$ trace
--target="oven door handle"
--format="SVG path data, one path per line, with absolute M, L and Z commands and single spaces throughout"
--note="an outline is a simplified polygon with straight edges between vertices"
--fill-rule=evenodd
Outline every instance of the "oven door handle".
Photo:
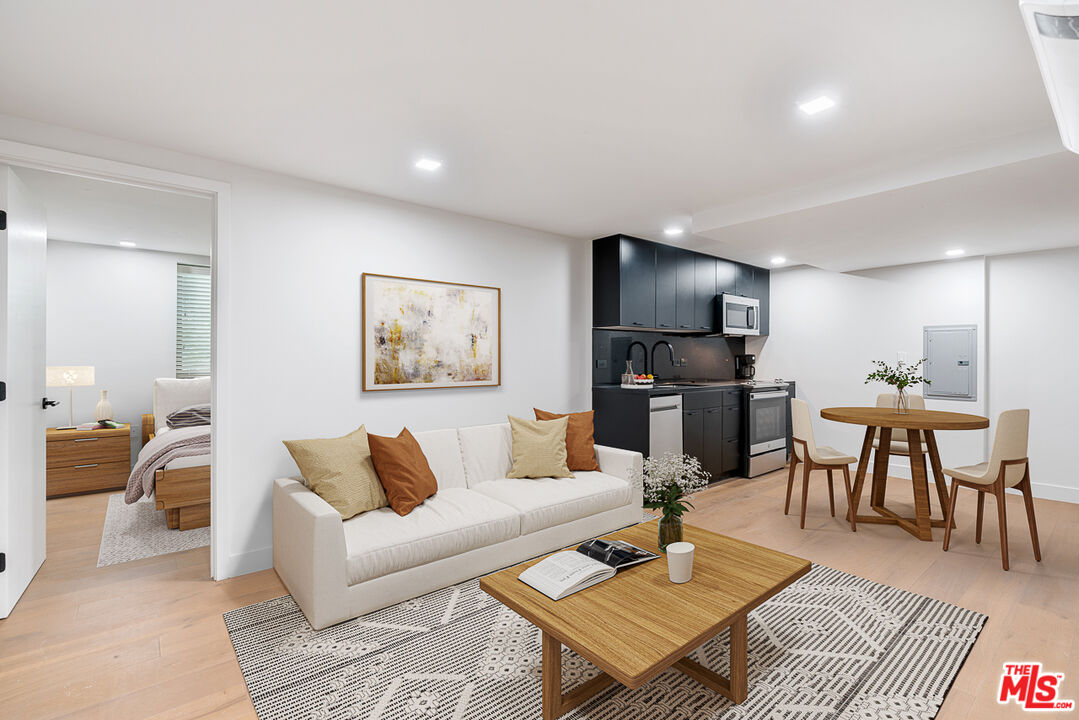
M 750 400 L 757 400 L 773 398 L 787 397 L 789 393 L 786 391 L 768 391 L 770 392 L 750 393 Z

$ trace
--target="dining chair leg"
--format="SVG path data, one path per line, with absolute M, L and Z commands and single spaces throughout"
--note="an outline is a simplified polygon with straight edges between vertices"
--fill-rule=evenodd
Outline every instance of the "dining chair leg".
M 943 543 L 943 551 L 947 551 L 949 547 L 951 531 L 953 523 L 952 522 L 957 499 L 957 492 L 959 488 L 959 483 L 953 479 L 948 506 Z
M 1007 526 L 1005 496 L 1005 491 L 1003 485 L 1003 471 L 1000 478 L 994 483 L 993 491 L 996 497 L 1000 535 L 1002 566 L 1005 571 L 1009 570 L 1009 559 L 1007 535 Z
M 976 534 L 975 537 L 976 544 L 980 544 L 982 537 L 983 516 L 985 492 L 979 490 L 977 493 L 978 497 L 977 502 Z
M 856 532 L 856 521 L 853 503 L 853 498 L 850 475 L 848 466 L 843 465 L 844 484 L 848 505 L 848 515 L 852 532 Z
M 789 509 L 798 460 L 792 452 L 787 485 L 786 494 L 786 498 L 784 508 L 784 515 L 789 514 Z
M 832 517 L 835 517 L 834 490 L 833 487 L 833 472 L 832 468 L 827 468 L 827 474 L 829 498 L 830 513 Z
M 800 528 L 804 530 L 805 526 L 806 510 L 808 495 L 808 486 L 812 463 L 808 458 L 804 463 L 801 504 L 801 509 Z
M 1036 561 L 1041 562 L 1041 554 L 1034 509 L 1033 499 L 1030 484 L 1028 471 L 1023 480 L 1018 486 L 1023 494 L 1027 517 L 1030 531 L 1034 554 Z

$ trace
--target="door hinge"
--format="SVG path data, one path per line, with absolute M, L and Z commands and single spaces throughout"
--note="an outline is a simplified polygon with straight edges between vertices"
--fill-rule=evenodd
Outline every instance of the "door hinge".
M 7 216 L 6 211 L 0 210 L 0 230 L 6 230 Z
M 6 553 L 0 553 L 0 574 L 6 570 Z

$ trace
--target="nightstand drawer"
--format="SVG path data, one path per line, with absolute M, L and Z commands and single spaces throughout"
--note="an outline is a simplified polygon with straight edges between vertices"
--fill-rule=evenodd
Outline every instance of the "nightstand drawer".
M 125 488 L 130 471 L 129 462 L 126 458 L 122 461 L 101 463 L 87 460 L 74 466 L 57 468 L 49 467 L 46 472 L 47 496 L 51 496 Z
M 129 436 L 119 437 L 97 437 L 50 440 L 47 444 L 47 468 L 62 468 L 91 463 L 102 463 L 129 462 L 131 442 Z

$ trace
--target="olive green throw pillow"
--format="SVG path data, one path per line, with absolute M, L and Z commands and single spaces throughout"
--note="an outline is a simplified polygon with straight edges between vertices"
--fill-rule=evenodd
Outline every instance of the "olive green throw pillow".
M 388 501 L 373 464 L 365 428 L 362 426 L 353 432 L 341 438 L 284 441 L 309 488 L 325 500 L 346 519 L 363 512 L 387 506 Z
M 509 416 L 512 438 L 511 452 L 513 464 L 507 478 L 574 477 L 567 465 L 567 454 L 566 435 L 568 424 L 568 417 L 551 420 L 526 420 Z

